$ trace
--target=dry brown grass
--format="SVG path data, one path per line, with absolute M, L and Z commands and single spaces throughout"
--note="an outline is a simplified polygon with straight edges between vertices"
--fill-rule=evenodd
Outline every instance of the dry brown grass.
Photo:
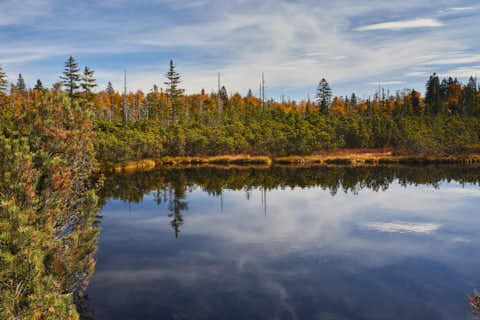
M 395 151 L 388 149 L 348 149 L 326 154 L 321 154 L 306 156 L 293 156 L 272 158 L 265 156 L 235 155 L 229 155 L 209 157 L 165 157 L 158 159 L 148 159 L 128 162 L 105 168 L 104 171 L 129 173 L 137 171 L 146 171 L 151 170 L 157 167 L 216 167 L 225 169 L 242 168 L 267 168 L 273 165 L 284 166 L 341 166 L 390 165 L 416 165 L 439 164 L 471 164 L 480 163 L 480 154 L 466 155 L 460 155 L 444 157 L 395 155 Z

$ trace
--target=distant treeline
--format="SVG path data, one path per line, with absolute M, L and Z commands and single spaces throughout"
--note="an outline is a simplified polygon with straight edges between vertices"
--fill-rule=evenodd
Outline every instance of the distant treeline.
M 172 61 L 165 77 L 165 90 L 154 85 L 150 92 L 117 92 L 109 82 L 107 89 L 94 93 L 96 85 L 93 71 L 86 66 L 81 73 L 74 58 L 70 57 L 65 64 L 65 71 L 59 82 L 49 89 L 44 88 L 39 79 L 34 89 L 28 89 L 21 75 L 6 97 L 7 104 L 24 104 L 39 105 L 42 95 L 55 95 L 64 90 L 72 100 L 93 106 L 99 135 L 95 141 L 98 158 L 101 162 L 113 163 L 166 156 L 207 156 L 229 154 L 241 154 L 281 156 L 310 154 L 326 152 L 341 148 L 394 148 L 400 152 L 414 154 L 432 154 L 442 156 L 480 152 L 480 90 L 476 80 L 471 77 L 466 85 L 453 78 L 440 79 L 435 73 L 427 80 L 425 97 L 415 90 L 404 90 L 391 95 L 380 89 L 371 99 L 360 99 L 354 94 L 348 97 L 334 97 L 327 81 L 323 78 L 318 85 L 315 101 L 277 101 L 254 97 L 251 91 L 245 96 L 238 94 L 228 95 L 225 87 L 214 93 L 185 94 L 180 86 L 181 80 Z

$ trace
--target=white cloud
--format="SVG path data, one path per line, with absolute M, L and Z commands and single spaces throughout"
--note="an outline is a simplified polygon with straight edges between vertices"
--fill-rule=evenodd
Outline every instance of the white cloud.
M 396 85 L 404 83 L 403 81 L 381 81 L 377 82 L 370 82 L 369 84 L 373 86 L 381 86 Z
M 480 75 L 480 65 L 475 66 L 461 67 L 449 70 L 438 74 L 441 77 L 447 77 L 462 78 L 477 77 L 477 75 Z
M 421 77 L 423 78 L 428 77 L 429 73 L 425 71 L 412 71 L 414 72 L 409 72 L 405 75 L 408 77 Z
M 425 65 L 440 65 L 457 64 L 455 65 L 462 64 L 479 63 L 480 61 L 480 55 L 474 54 L 476 55 L 469 55 L 463 54 L 459 53 L 461 54 L 454 54 L 449 56 L 449 57 L 437 59 L 434 59 L 425 63 Z
M 20 1 L 12 0 L 2 0 L 0 3 L 0 26 L 15 25 L 20 25 L 25 24 L 30 21 L 34 18 L 39 16 L 46 15 L 51 9 L 51 1 L 47 0 L 24 0 Z
M 476 10 L 476 8 L 471 6 L 467 7 L 454 7 L 446 9 L 440 12 L 445 13 L 452 13 L 464 12 Z
M 444 24 L 435 19 L 415 19 L 413 20 L 399 21 L 387 22 L 369 25 L 358 28 L 354 30 L 361 31 L 386 30 L 392 30 L 394 31 L 415 28 L 425 28 L 440 27 Z

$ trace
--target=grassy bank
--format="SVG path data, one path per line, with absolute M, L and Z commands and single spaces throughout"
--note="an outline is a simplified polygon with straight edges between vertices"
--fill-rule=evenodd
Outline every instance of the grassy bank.
M 395 155 L 392 150 L 369 150 L 365 152 L 357 152 L 339 151 L 334 153 L 304 156 L 273 157 L 261 156 L 237 155 L 231 155 L 207 157 L 166 157 L 155 159 L 146 159 L 138 161 L 133 161 L 116 164 L 104 164 L 102 168 L 104 172 L 113 172 L 118 173 L 125 172 L 146 171 L 166 167 L 182 167 L 201 166 L 231 168 L 254 167 L 263 167 L 292 165 L 293 166 L 309 166 L 313 165 L 326 166 L 338 165 L 351 166 L 380 165 L 417 165 L 440 164 L 471 164 L 480 163 L 480 154 L 447 156 L 443 157 L 437 156 L 413 155 Z
M 103 171 L 120 173 L 121 172 L 147 171 L 159 167 L 185 167 L 194 165 L 199 166 L 228 166 L 232 167 L 249 166 L 262 166 L 269 167 L 272 163 L 272 159 L 268 157 L 264 156 L 234 155 L 227 155 L 223 156 L 203 157 L 166 157 L 155 159 L 148 159 L 137 161 L 131 161 L 118 164 L 106 164 L 102 165 Z

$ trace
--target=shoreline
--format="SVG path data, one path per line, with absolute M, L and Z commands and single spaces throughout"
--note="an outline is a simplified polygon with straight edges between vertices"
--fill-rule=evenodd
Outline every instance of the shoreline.
M 207 157 L 165 157 L 154 159 L 146 159 L 115 164 L 106 164 L 100 165 L 100 171 L 104 173 L 130 173 L 138 171 L 148 171 L 161 168 L 217 167 L 227 169 L 258 168 L 267 169 L 274 166 L 294 166 L 298 167 L 311 166 L 367 166 L 390 165 L 400 165 L 419 166 L 443 164 L 460 164 L 465 165 L 480 164 L 480 154 L 462 155 L 454 155 L 446 157 L 415 155 L 392 155 L 391 152 L 345 154 L 340 152 L 331 154 L 319 155 L 278 157 L 237 155 L 230 155 Z

